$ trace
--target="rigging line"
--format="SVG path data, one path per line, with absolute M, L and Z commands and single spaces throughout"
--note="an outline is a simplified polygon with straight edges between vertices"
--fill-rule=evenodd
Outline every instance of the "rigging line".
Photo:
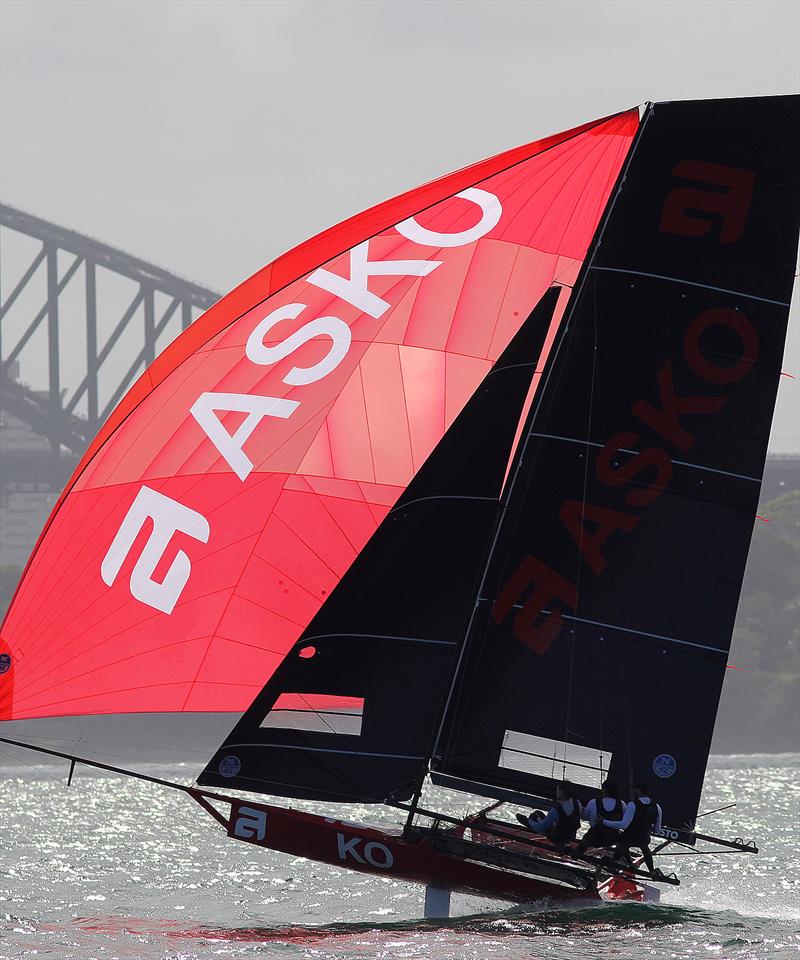
M 499 307 L 488 341 L 487 354 L 487 358 L 490 357 L 496 348 L 496 338 L 501 316 L 503 316 L 505 312 L 509 289 L 511 281 L 514 276 L 522 247 L 518 244 L 514 252 L 513 260 L 509 268 L 502 295 L 498 301 Z M 502 355 L 502 350 L 498 349 L 497 356 Z
M 207 755 L 208 751 L 199 749 L 175 745 L 167 746 L 153 746 L 145 744 L 130 744 L 119 741 L 101 741 L 90 739 L 85 740 L 87 745 L 105 745 L 117 747 L 129 747 L 134 749 L 163 751 L 168 750 L 179 752 L 192 752 Z M 84 742 L 83 736 L 76 741 L 75 738 L 40 736 L 39 740 L 50 743 L 73 743 Z
M 325 715 L 318 710 L 314 708 L 310 702 L 306 698 L 307 695 L 295 690 L 296 691 L 287 691 L 299 697 L 306 706 L 309 712 L 315 715 L 326 726 L 327 726 L 330 733 L 336 735 L 337 732 L 331 723 L 329 723 Z M 272 706 L 267 712 L 264 719 L 274 710 L 274 702 Z
M 770 304 L 786 307 L 790 306 L 789 302 L 780 301 L 729 289 L 691 281 L 680 278 L 622 268 L 592 266 L 591 269 L 604 272 L 611 272 L 662 280 L 688 286 L 697 287 Z
M 598 720 L 600 751 L 601 782 L 600 787 L 606 778 L 606 774 L 603 770 L 604 750 L 604 726 L 603 722 L 604 714 L 604 683 L 603 668 L 607 654 L 607 642 L 605 636 L 600 636 L 600 656 L 596 668 L 599 673 L 599 682 L 597 686 L 599 693 L 599 707 L 600 705 Z M 610 769 L 611 758 L 608 763 Z M 613 747 L 612 749 L 612 757 L 613 759 Z
M 391 350 L 392 361 L 395 365 L 401 388 L 403 413 L 406 429 L 406 437 L 408 445 L 408 456 L 411 464 L 412 474 L 416 476 L 424 461 L 418 463 L 415 455 L 413 435 L 408 403 L 408 386 L 406 376 L 403 369 L 403 356 L 399 343 Z
M 589 458 L 587 454 L 584 458 L 584 465 L 579 537 L 577 544 L 575 586 L 575 610 L 579 609 L 582 573 L 583 542 L 585 534 L 585 517 L 588 482 Z M 593 284 L 593 312 L 592 316 L 593 332 L 592 374 L 589 389 L 589 400 L 586 424 L 586 441 L 587 446 L 592 432 L 592 423 L 597 375 L 598 351 L 597 322 L 597 286 Z M 571 632 L 571 643 L 565 717 L 565 726 L 563 739 L 565 744 L 564 754 L 563 776 L 566 780 L 566 745 L 569 741 L 571 708 L 574 683 L 574 670 L 576 646 L 576 629 L 573 621 Z
M 21 758 L 10 752 L 5 750 L 0 750 L 0 754 L 10 758 L 23 765 L 55 780 L 59 782 L 61 781 L 61 777 L 50 773 L 41 767 L 27 762 Z
M 698 815 L 695 819 L 699 819 L 737 806 L 737 802 L 733 802 L 726 805 L 710 810 Z
M 188 793 L 192 793 L 192 788 L 183 784 L 155 777 L 81 757 L 32 744 L 19 741 L 4 737 L 0 737 L 0 742 L 9 744 L 89 766 L 132 777 Z M 215 794 L 206 794 L 211 797 Z M 219 799 L 228 799 L 220 796 Z
M 744 851 L 738 850 L 709 850 L 697 851 L 691 848 L 687 851 L 683 852 L 656 854 L 654 851 L 654 856 L 668 856 L 670 857 L 695 855 L 702 856 L 711 856 L 729 854 L 739 855 Z

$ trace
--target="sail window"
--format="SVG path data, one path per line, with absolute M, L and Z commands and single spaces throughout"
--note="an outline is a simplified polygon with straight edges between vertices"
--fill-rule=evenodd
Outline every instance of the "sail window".
M 597 748 L 574 744 L 506 729 L 498 763 L 499 767 L 515 770 L 528 774 L 556 779 L 566 779 L 575 783 L 598 788 L 605 777 L 612 758 Z
M 364 698 L 326 695 L 308 693 L 295 693 L 280 695 L 273 707 L 259 726 L 265 729 L 280 729 L 318 733 L 330 733 L 339 735 L 360 736 L 361 732 L 364 703 Z

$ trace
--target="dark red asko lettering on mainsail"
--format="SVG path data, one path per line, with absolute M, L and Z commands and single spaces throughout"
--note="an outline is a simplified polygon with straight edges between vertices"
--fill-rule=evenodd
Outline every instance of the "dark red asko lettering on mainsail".
M 608 439 L 598 453 L 594 464 L 597 478 L 608 488 L 631 486 L 625 498 L 627 506 L 644 508 L 654 503 L 667 489 L 672 476 L 672 455 L 690 452 L 698 440 L 690 418 L 716 416 L 730 399 L 723 389 L 714 395 L 681 393 L 676 389 L 673 357 L 666 358 L 656 374 L 654 396 L 639 398 L 628 413 L 660 441 L 638 451 L 641 431 L 625 430 Z M 719 244 L 729 244 L 742 237 L 756 179 L 754 172 L 698 161 L 683 161 L 673 168 L 673 177 L 701 182 L 702 186 L 672 188 L 664 201 L 658 231 L 690 238 L 706 237 L 717 223 L 717 239 Z M 490 612 L 495 623 L 503 624 L 517 606 L 511 626 L 515 637 L 539 655 L 546 652 L 564 626 L 564 614 L 576 612 L 579 586 L 539 559 L 528 553 L 502 588 Z M 741 310 L 714 306 L 694 316 L 685 332 L 680 361 L 701 382 L 725 388 L 747 376 L 759 356 L 759 338 L 755 327 Z M 641 519 L 641 513 L 623 511 L 583 500 L 565 499 L 557 511 L 564 531 L 576 545 L 583 564 L 594 577 L 606 571 L 617 534 L 633 534 Z M 703 351 L 702 335 L 716 326 L 731 330 L 739 344 L 739 352 L 721 364 Z M 634 455 L 621 464 L 616 460 L 621 452 Z

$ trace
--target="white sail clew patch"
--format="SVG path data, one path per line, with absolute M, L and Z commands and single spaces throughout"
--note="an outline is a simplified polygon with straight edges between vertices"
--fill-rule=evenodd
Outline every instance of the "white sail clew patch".
M 210 530 L 208 522 L 202 514 L 144 485 L 127 513 L 101 565 L 101 577 L 108 586 L 112 586 L 140 531 L 148 520 L 152 520 L 153 528 L 130 576 L 130 592 L 136 599 L 167 614 L 171 613 L 190 575 L 191 563 L 186 553 L 179 549 L 161 584 L 155 581 L 151 577 L 175 533 L 181 532 L 204 543 L 208 541 Z

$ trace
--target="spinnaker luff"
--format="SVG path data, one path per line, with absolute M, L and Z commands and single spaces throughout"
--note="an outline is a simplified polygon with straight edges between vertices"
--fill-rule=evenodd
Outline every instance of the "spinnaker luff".
M 788 316 L 800 218 L 799 97 L 656 104 L 615 115 L 467 168 L 357 216 L 282 257 L 222 300 L 168 348 L 123 401 L 83 459 L 42 534 L 3 627 L 2 716 L 7 719 L 111 712 L 244 710 L 241 720 L 207 765 L 198 783 L 329 802 L 356 800 L 412 807 L 402 835 L 186 788 L 237 839 L 357 869 L 520 900 L 545 896 L 644 896 L 639 874 L 540 843 L 485 815 L 456 822 L 418 806 L 423 779 L 506 802 L 531 803 L 569 776 L 583 800 L 595 795 L 603 776 L 655 778 L 670 839 L 705 840 L 694 825 L 760 486 Z M 208 801 L 230 803 L 227 817 Z

